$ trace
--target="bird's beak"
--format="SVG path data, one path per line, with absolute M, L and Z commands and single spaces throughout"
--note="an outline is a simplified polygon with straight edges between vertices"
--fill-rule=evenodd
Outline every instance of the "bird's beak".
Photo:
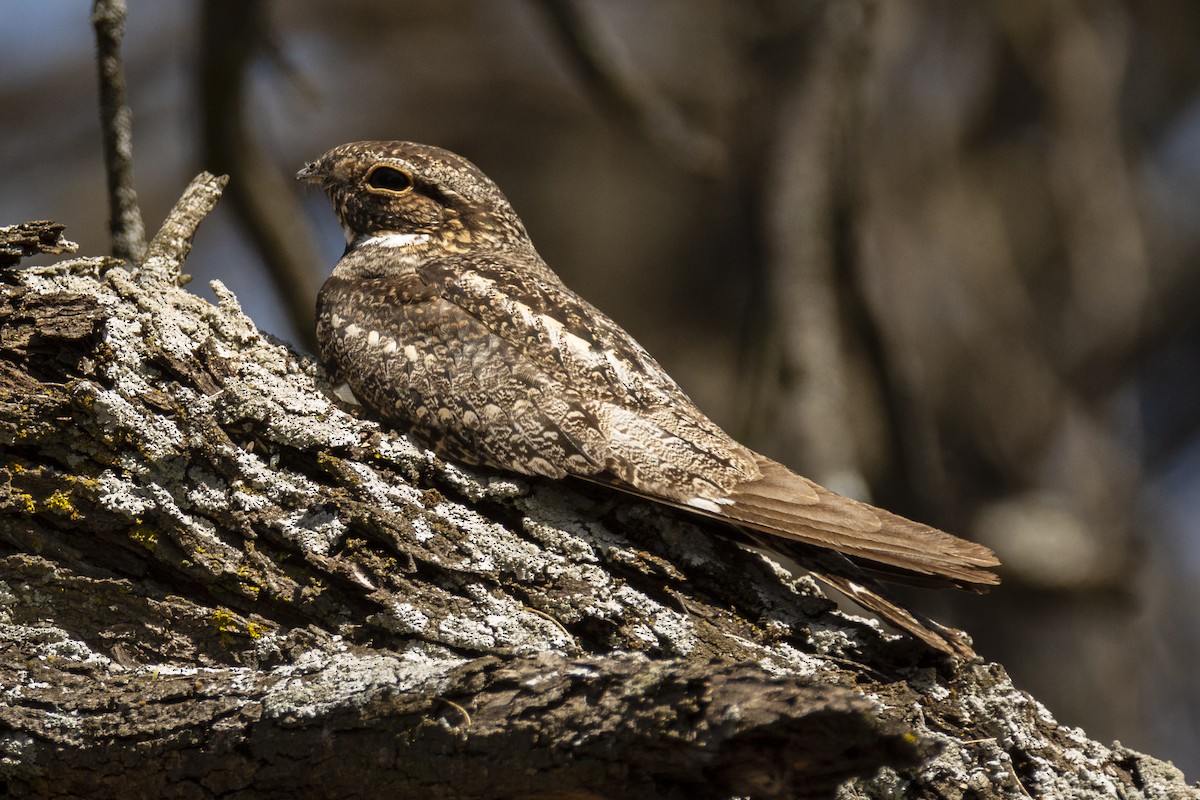
M 324 174 L 318 167 L 317 162 L 309 162 L 301 170 L 296 173 L 295 180 L 310 182 L 321 182 L 324 178 Z

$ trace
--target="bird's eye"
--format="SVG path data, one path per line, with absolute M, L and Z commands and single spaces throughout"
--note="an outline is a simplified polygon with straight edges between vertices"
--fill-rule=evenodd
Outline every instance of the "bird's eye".
M 382 165 L 372 168 L 367 177 L 367 183 L 371 189 L 397 193 L 406 193 L 413 188 L 412 175 L 402 170 Z

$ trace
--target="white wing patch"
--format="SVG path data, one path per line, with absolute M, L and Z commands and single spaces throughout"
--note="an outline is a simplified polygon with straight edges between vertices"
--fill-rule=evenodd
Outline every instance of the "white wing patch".
M 582 361 L 597 361 L 597 352 L 589 342 L 566 330 L 558 321 L 548 317 L 543 317 L 547 322 L 547 326 L 553 324 L 561 330 L 560 338 L 567 351 L 572 353 Z
M 685 501 L 687 505 L 712 513 L 718 514 L 722 513 L 721 505 L 731 505 L 733 500 L 723 497 L 714 499 L 699 497 L 694 497 Z
M 633 391 L 640 387 L 636 378 L 629 368 L 626 361 L 616 355 L 614 351 L 610 350 L 604 350 L 604 356 L 614 373 L 625 387 L 631 391 Z
M 475 272 L 468 272 L 462 275 L 461 280 L 467 287 L 471 288 L 480 295 L 485 295 L 491 291 L 495 286 L 495 282 Z
M 564 330 L 563 326 L 543 315 L 541 319 L 543 328 L 547 336 L 548 342 L 552 348 L 557 349 L 562 346 L 562 334 Z
M 543 331 L 550 346 L 557 350 L 564 350 L 576 359 L 588 363 L 594 363 L 600 355 L 591 343 L 566 329 L 562 322 L 549 315 L 533 313 L 528 307 L 517 301 L 511 302 L 525 320 L 534 328 Z

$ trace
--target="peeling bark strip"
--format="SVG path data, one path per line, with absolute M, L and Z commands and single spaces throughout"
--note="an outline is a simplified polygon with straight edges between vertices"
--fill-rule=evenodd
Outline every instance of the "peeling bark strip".
M 0 268 L 17 264 L 22 259 L 41 253 L 59 254 L 66 252 L 74 252 L 78 245 L 63 238 L 64 225 L 49 221 L 33 221 L 16 225 L 0 227 Z
M 257 330 L 220 283 L 215 306 L 165 281 L 140 281 L 111 259 L 75 259 L 52 267 L 0 272 L 0 779 L 9 796 L 354 796 L 481 798 L 827 797 L 844 778 L 843 797 L 1194 797 L 1171 766 L 1120 748 L 1108 749 L 1057 723 L 995 665 L 941 663 L 925 649 L 836 611 L 804 581 L 787 581 L 773 565 L 669 513 L 582 487 L 524 482 L 461 470 L 335 405 L 320 368 Z M 163 247 L 164 268 L 178 270 L 189 230 Z

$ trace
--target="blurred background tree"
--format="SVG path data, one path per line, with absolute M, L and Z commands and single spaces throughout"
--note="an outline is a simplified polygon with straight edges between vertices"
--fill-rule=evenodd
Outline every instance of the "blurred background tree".
M 262 327 L 307 348 L 315 292 L 343 244 L 325 199 L 291 184 L 294 170 L 332 145 L 361 138 L 403 138 L 441 145 L 470 157 L 506 190 L 550 265 L 574 288 L 638 336 L 709 414 L 746 442 L 826 484 L 992 546 L 1005 562 L 1004 586 L 985 599 L 916 594 L 913 603 L 972 632 L 982 655 L 1000 662 L 1063 721 L 1175 761 L 1195 781 L 1200 771 L 1200 373 L 1200 5 L 1193 0 L 497 0 L 131 2 L 125 44 L 138 188 L 150 230 L 198 168 L 231 173 L 230 194 L 201 233 L 189 264 L 201 293 L 213 277 L 227 283 Z M 88 3 L 5 0 L 0 10 L 0 224 L 54 217 L 89 254 L 109 247 Z

